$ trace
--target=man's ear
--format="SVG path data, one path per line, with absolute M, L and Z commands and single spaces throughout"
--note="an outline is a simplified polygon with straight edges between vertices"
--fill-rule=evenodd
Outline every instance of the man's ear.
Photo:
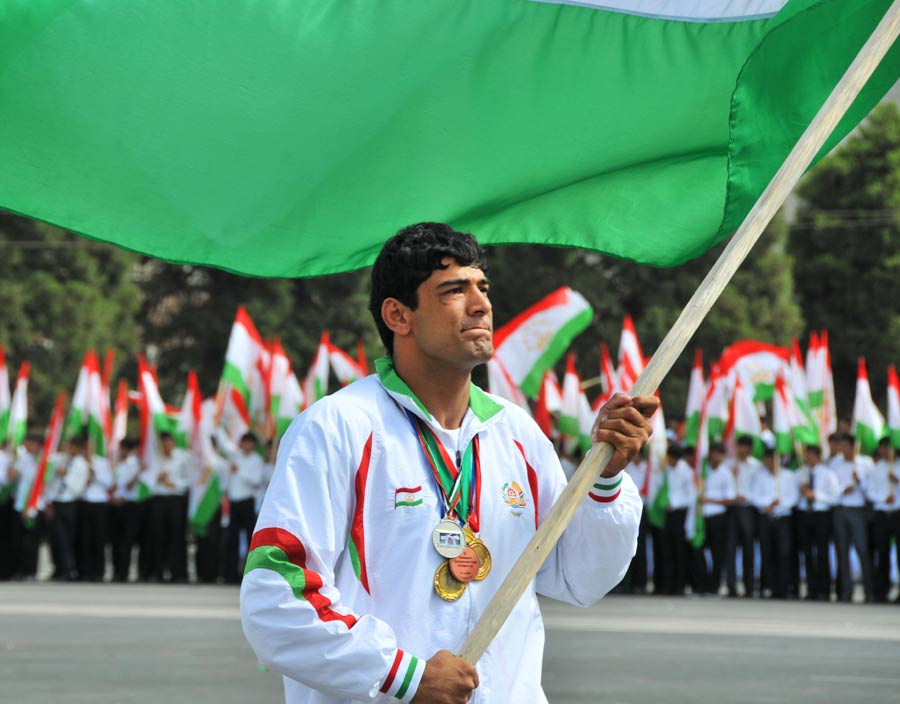
M 395 336 L 405 337 L 411 332 L 411 310 L 397 299 L 389 297 L 384 300 L 382 304 L 381 311 L 382 318 L 386 326 L 393 332 Z

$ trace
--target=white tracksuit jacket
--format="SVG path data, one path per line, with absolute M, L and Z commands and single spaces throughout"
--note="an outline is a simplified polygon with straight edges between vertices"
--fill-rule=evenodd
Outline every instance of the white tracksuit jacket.
M 458 445 L 464 449 L 474 434 L 479 433 L 481 480 L 479 535 L 490 551 L 494 568 L 484 581 L 470 583 L 458 602 L 444 602 L 435 592 L 432 579 L 442 559 L 432 547 L 432 532 L 440 518 L 440 497 L 414 430 L 401 406 L 424 419 L 440 438 L 440 429 L 385 359 L 378 361 L 379 375 L 369 376 L 314 404 L 295 420 L 282 439 L 274 474 L 261 509 L 241 590 L 241 610 L 244 633 L 262 663 L 283 675 L 287 704 L 411 701 L 424 671 L 425 661 L 441 648 L 456 652 L 565 485 L 565 477 L 551 444 L 524 411 L 473 386 Z M 480 685 L 471 702 L 546 702 L 540 685 L 544 634 L 537 593 L 582 606 L 593 604 L 619 582 L 635 552 L 641 502 L 633 480 L 624 472 L 595 486 L 537 576 L 479 662 Z

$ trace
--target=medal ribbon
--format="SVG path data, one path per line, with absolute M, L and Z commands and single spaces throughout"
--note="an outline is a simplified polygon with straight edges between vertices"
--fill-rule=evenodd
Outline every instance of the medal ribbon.
M 469 511 L 472 506 L 477 506 L 477 499 L 480 495 L 480 464 L 478 456 L 478 440 L 476 435 L 467 447 L 462 456 L 461 466 L 458 470 L 449 453 L 440 441 L 426 424 L 408 410 L 404 409 L 415 431 L 427 462 L 444 501 L 444 511 L 448 517 L 453 518 L 455 513 L 463 525 L 468 521 L 473 530 L 477 531 L 478 519 L 477 510 Z

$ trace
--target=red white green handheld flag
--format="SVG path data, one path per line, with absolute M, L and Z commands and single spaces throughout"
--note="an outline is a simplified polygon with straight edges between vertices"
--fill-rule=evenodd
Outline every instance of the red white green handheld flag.
M 280 438 L 304 407 L 304 395 L 300 384 L 293 370 L 289 370 L 280 394 L 279 405 L 275 412 L 276 430 L 277 436 Z
M 752 454 L 758 458 L 763 456 L 764 446 L 761 437 L 762 430 L 760 417 L 755 404 L 738 377 L 731 397 L 728 424 L 725 434 L 726 443 L 733 449 L 738 438 L 742 436 L 748 436 L 753 440 Z
M 7 366 L 5 348 L 0 344 L 0 438 L 6 439 L 9 433 L 9 420 L 11 400 L 8 369 Z
M 546 436 L 550 439 L 554 438 L 553 419 L 553 414 L 558 413 L 562 407 L 562 392 L 555 374 L 552 370 L 548 370 L 543 378 L 534 411 L 534 419 Z
M 590 433 L 594 417 L 594 413 L 581 388 L 581 380 L 575 367 L 573 354 L 569 353 L 567 357 L 567 365 L 562 387 L 562 401 L 558 424 L 560 434 L 566 437 L 571 444 L 577 445 L 584 450 L 590 449 L 591 444 Z
M 88 421 L 91 403 L 90 399 L 91 389 L 90 378 L 92 363 L 93 351 L 89 349 L 86 353 L 79 371 L 64 434 L 65 439 L 69 439 L 81 433 Z
M 139 479 L 137 501 L 142 501 L 152 496 L 152 484 L 156 482 L 153 473 L 158 467 L 159 440 L 158 433 L 162 431 L 171 431 L 172 429 L 166 406 L 160 395 L 155 375 L 143 356 L 138 355 L 138 387 L 140 391 L 139 409 L 141 462 L 149 473 Z
M 864 357 L 860 357 L 858 361 L 858 373 L 852 423 L 856 437 L 856 441 L 862 453 L 868 455 L 874 452 L 880 439 L 885 436 L 887 430 L 884 418 L 872 399 L 870 387 Z
M 703 373 L 702 351 L 698 347 L 695 351 L 695 356 L 690 378 L 685 415 L 684 443 L 688 446 L 696 446 L 698 439 L 707 390 Z
M 829 335 L 827 330 L 823 330 L 820 334 L 820 345 L 824 352 L 823 412 L 820 430 L 823 450 L 828 451 L 827 436 L 837 430 L 837 418 L 836 401 L 829 342 Z
M 806 380 L 809 404 L 811 409 L 815 411 L 821 407 L 823 402 L 823 391 L 825 367 L 824 348 L 821 347 L 818 334 L 812 330 L 806 357 Z
M 900 449 L 900 381 L 893 363 L 888 369 L 887 427 L 892 446 L 895 450 Z
M 752 394 L 753 400 L 757 402 L 771 400 L 773 396 L 775 378 L 779 373 L 788 374 L 790 355 L 788 349 L 753 340 L 744 340 L 730 346 L 724 350 L 719 362 L 720 372 L 728 378 L 733 387 L 735 377 L 740 377 L 744 385 Z
M 90 351 L 88 383 L 88 410 L 87 419 L 88 433 L 93 453 L 105 457 L 107 453 L 110 436 L 112 432 L 112 420 L 109 407 L 108 389 L 103 384 L 97 356 Z
M 20 445 L 24 440 L 27 434 L 28 412 L 28 383 L 30 368 L 30 363 L 25 361 L 20 366 L 14 393 L 12 398 L 9 419 L 9 425 L 7 438 L 14 448 Z
M 128 389 L 127 382 L 120 378 L 117 389 L 115 406 L 113 415 L 111 441 L 110 448 L 110 457 L 117 459 L 119 446 L 127 434 L 128 409 L 129 401 Z
M 618 351 L 618 368 L 617 373 L 619 384 L 623 390 L 630 391 L 644 367 L 644 358 L 631 315 L 625 315 Z
M 727 381 L 721 374 L 717 365 L 713 365 L 711 372 L 709 385 L 705 402 L 704 413 L 709 442 L 721 442 L 724 438 L 724 432 L 728 422 L 728 396 L 726 387 Z M 698 448 L 702 441 L 698 439 Z
M 194 399 L 199 397 L 199 388 L 196 387 L 190 398 L 190 413 L 195 429 L 196 438 L 194 451 L 201 463 L 201 472 L 197 474 L 190 487 L 188 511 L 189 523 L 193 532 L 200 537 L 206 536 L 210 524 L 221 504 L 223 494 L 219 475 L 214 464 L 215 452 L 209 439 L 213 434 L 215 426 L 215 401 L 209 398 L 198 405 Z
M 65 409 L 65 393 L 61 391 L 57 397 L 51 419 L 44 440 L 37 468 L 24 508 L 24 516 L 30 520 L 35 518 L 39 511 L 42 497 L 46 484 L 53 475 L 54 471 L 53 458 L 57 451 L 62 434 Z
M 322 335 L 310 368 L 303 383 L 304 407 L 308 407 L 328 394 L 328 382 L 330 363 L 330 343 L 329 334 L 326 329 Z
M 494 359 L 498 360 L 509 375 L 511 382 L 530 398 L 536 398 L 545 372 L 553 367 L 569 347 L 576 336 L 589 325 L 593 317 L 593 310 L 582 295 L 567 287 L 561 287 L 520 313 L 493 333 Z
M 514 383 L 509 374 L 505 369 L 500 361 L 495 357 L 489 360 L 487 364 L 488 386 L 490 393 L 494 394 L 512 402 L 525 410 L 531 415 L 531 411 L 527 399 L 520 389 Z
M 792 409 L 795 403 L 790 390 L 782 374 L 777 374 L 773 399 L 773 422 L 772 429 L 775 436 L 775 451 L 782 455 L 789 455 L 793 450 L 793 438 L 792 433 L 793 425 L 796 421 Z
M 329 341 L 327 346 L 331 368 L 338 380 L 345 386 L 365 376 L 365 372 L 358 362 L 352 357 Z
M 600 372 L 602 393 L 596 398 L 593 404 L 593 409 L 596 411 L 617 392 L 623 392 L 628 391 L 621 384 L 610 356 L 608 346 L 605 342 L 601 342 L 600 361 Z
M 225 356 L 225 362 L 221 380 L 226 392 L 224 400 L 226 407 L 230 403 L 243 423 L 249 428 L 250 422 L 251 400 L 253 387 L 257 387 L 257 397 L 260 385 L 257 381 L 260 361 L 266 351 L 265 346 L 253 322 L 245 308 L 241 306 L 238 310 L 231 330 Z

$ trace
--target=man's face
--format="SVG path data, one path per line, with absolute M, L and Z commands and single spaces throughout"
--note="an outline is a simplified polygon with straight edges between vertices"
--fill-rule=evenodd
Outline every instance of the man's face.
M 774 474 L 775 470 L 775 461 L 774 456 L 768 455 L 763 458 L 763 463 L 765 467 L 769 470 L 769 472 Z
M 30 454 L 36 454 L 40 449 L 40 444 L 35 441 L 27 438 L 24 442 L 25 450 Z
M 742 462 L 747 460 L 749 456 L 751 451 L 751 447 L 746 445 L 738 444 L 736 446 L 736 454 L 738 458 Z
M 483 271 L 473 266 L 461 266 L 448 257 L 442 263 L 450 265 L 445 269 L 437 269 L 418 287 L 418 306 L 411 314 L 411 333 L 420 355 L 470 368 L 488 361 L 493 354 L 492 329 L 492 308 L 488 296 L 489 283 Z
M 166 455 L 171 455 L 175 447 L 175 442 L 173 438 L 167 437 L 161 440 L 161 445 L 163 450 Z
M 244 455 L 248 455 L 254 451 L 256 447 L 256 443 L 251 440 L 241 440 L 239 443 L 239 447 L 241 451 Z
M 709 463 L 711 467 L 715 469 L 723 462 L 724 456 L 720 451 L 715 450 L 710 452 L 708 458 Z
M 843 455 L 846 460 L 851 460 L 854 456 L 854 444 L 847 440 L 841 440 L 837 442 L 837 448 L 839 452 Z
M 819 464 L 821 458 L 819 454 L 808 450 L 805 453 L 805 462 L 808 467 L 814 467 Z

